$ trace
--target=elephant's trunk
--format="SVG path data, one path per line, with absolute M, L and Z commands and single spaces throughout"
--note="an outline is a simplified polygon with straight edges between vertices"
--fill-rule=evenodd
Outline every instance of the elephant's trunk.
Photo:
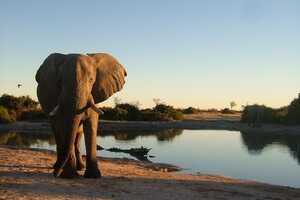
M 66 130 L 67 134 L 68 133 L 67 137 L 68 139 L 66 142 L 66 146 L 65 157 L 62 163 L 59 167 L 57 171 L 56 172 L 55 176 L 58 177 L 59 177 L 63 170 L 63 169 L 67 163 L 74 152 L 74 146 L 78 129 L 81 121 L 81 115 L 75 115 L 70 121 L 71 126 L 69 130 Z

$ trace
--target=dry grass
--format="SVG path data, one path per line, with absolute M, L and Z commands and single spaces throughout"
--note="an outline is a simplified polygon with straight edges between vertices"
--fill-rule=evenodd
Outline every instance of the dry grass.
M 220 112 L 200 112 L 202 113 L 194 114 L 188 114 L 184 115 L 184 119 L 187 120 L 204 120 L 202 121 L 208 120 L 206 121 L 213 120 L 218 120 L 235 121 L 240 121 L 241 115 L 241 113 L 229 114 L 223 114 Z

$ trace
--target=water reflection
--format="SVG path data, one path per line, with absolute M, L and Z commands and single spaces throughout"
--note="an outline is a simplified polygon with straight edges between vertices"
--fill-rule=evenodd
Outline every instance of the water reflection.
M 241 132 L 241 140 L 243 144 L 247 149 L 249 154 L 261 154 L 267 147 L 275 144 L 283 147 L 287 147 L 289 151 L 293 158 L 297 160 L 300 165 L 300 136 L 292 135 L 268 134 L 259 133 Z M 116 140 L 130 141 L 135 139 L 141 136 L 144 137 L 154 137 L 160 142 L 172 142 L 176 137 L 180 136 L 183 132 L 183 130 L 177 129 L 167 129 L 169 130 L 155 131 L 121 131 L 123 132 L 104 131 L 100 133 L 100 137 L 112 137 Z M 9 132 L 5 133 L 0 133 L 0 145 L 10 145 L 22 147 L 31 147 L 34 145 L 38 145 L 44 142 L 50 145 L 55 145 L 55 140 L 53 134 L 24 133 Z
M 183 132 L 183 130 L 177 129 L 166 129 L 168 130 L 154 131 L 121 131 L 116 132 L 112 131 L 102 131 L 100 134 L 101 137 L 112 136 L 117 140 L 134 140 L 138 137 L 140 136 L 145 137 L 149 136 L 154 137 L 156 137 L 157 140 L 161 142 L 171 142 L 175 139 L 174 138 L 182 134 Z
M 117 147 L 123 149 L 128 149 L 143 146 L 152 149 L 150 153 L 156 157 L 149 159 L 155 162 L 160 162 L 178 165 L 193 173 L 199 171 L 210 174 L 220 174 L 237 178 L 248 179 L 252 179 L 270 183 L 300 187 L 299 183 L 300 177 L 299 173 L 300 167 L 300 136 L 267 134 L 231 131 L 214 130 L 179 130 L 173 129 L 169 130 L 159 131 L 136 132 L 132 131 L 122 132 L 102 132 L 97 138 L 97 143 L 107 148 Z M 7 133 L 0 133 L 0 145 L 13 145 L 21 147 L 42 148 L 55 150 L 55 141 L 52 134 L 20 133 L 11 132 Z M 107 157 L 123 157 L 132 158 L 131 156 L 123 153 L 112 153 L 108 151 L 98 151 L 96 155 Z M 82 149 L 84 149 L 84 142 L 82 142 Z M 272 162 L 272 167 L 269 166 Z
M 288 147 L 289 151 L 293 158 L 297 160 L 299 165 L 300 163 L 300 136 L 292 135 L 266 134 L 260 133 L 255 134 L 246 132 L 241 132 L 241 136 L 243 144 L 247 147 L 248 152 L 251 154 L 261 154 L 265 148 L 274 144 L 279 145 L 284 147 Z
M 50 145 L 55 145 L 55 139 L 53 135 L 51 134 L 45 134 L 29 133 L 31 134 L 25 133 L 8 132 L 6 133 L 0 133 L 0 145 L 9 145 L 21 147 L 31 147 L 34 145 L 40 145 L 44 142 Z
M 53 135 L 54 134 L 42 134 L 34 133 L 9 132 L 5 133 L 0 133 L 0 145 L 10 145 L 22 147 L 29 147 L 33 145 L 37 145 L 41 143 L 42 142 L 46 142 L 50 145 L 55 145 L 55 139 Z M 159 141 L 165 142 L 165 141 L 169 142 L 173 141 L 174 138 L 182 134 L 183 130 L 175 129 L 167 129 L 169 130 L 155 131 L 124 131 L 122 132 L 104 131 L 100 133 L 100 137 L 103 137 L 112 136 L 117 140 L 123 140 L 127 141 L 134 140 L 138 137 L 140 136 L 145 137 L 149 136 L 150 137 L 155 137 Z

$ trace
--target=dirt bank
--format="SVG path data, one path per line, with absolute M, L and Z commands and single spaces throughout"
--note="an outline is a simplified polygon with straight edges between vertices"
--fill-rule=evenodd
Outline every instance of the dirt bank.
M 179 174 L 172 172 L 168 172 L 168 165 L 154 165 L 150 166 L 144 163 L 124 159 L 107 159 L 99 161 L 101 168 L 103 178 L 94 180 L 90 179 L 78 178 L 69 180 L 54 178 L 51 173 L 51 167 L 55 158 L 55 153 L 48 151 L 41 151 L 25 149 L 6 148 L 2 146 L 0 150 L 0 199 L 70 199 L 74 200 L 79 199 L 151 199 L 232 199 L 300 199 L 300 189 L 296 189 L 288 187 L 275 186 L 249 181 L 238 180 L 220 176 Z

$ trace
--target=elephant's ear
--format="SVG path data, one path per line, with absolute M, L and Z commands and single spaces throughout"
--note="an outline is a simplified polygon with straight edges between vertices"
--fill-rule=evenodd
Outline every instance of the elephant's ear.
M 103 53 L 98 53 L 96 54 L 89 54 L 87 55 L 93 58 L 94 58 L 96 69 L 96 80 L 93 86 L 92 93 L 95 103 L 99 103 L 104 101 L 114 94 L 122 89 L 124 84 L 125 84 L 125 76 L 127 75 L 126 71 L 122 65 L 113 57 L 107 54 Z
M 58 98 L 60 94 L 61 86 L 61 82 L 60 84 L 61 78 L 61 67 L 63 63 L 64 63 L 66 59 L 66 55 L 57 53 L 53 53 L 47 57 L 38 70 L 36 74 L 35 78 L 38 83 L 37 94 L 38 98 L 43 110 L 47 113 L 48 113 L 53 110 L 53 109 L 58 103 Z

